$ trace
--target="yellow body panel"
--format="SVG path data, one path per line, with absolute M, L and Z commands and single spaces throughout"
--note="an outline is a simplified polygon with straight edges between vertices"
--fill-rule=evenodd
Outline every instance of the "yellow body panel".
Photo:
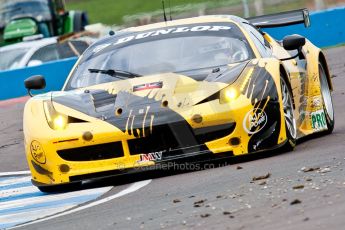
M 275 142 L 272 146 L 281 146 L 287 139 L 282 102 L 282 94 L 280 88 L 280 77 L 282 69 L 286 72 L 293 93 L 295 108 L 294 113 L 297 120 L 298 134 L 299 138 L 312 133 L 322 131 L 313 128 L 311 114 L 323 109 L 323 102 L 320 93 L 320 86 L 318 68 L 320 50 L 308 41 L 303 50 L 306 57 L 304 64 L 308 63 L 306 70 L 296 59 L 282 62 L 278 60 L 292 55 L 285 50 L 276 41 L 266 34 L 266 39 L 272 47 L 273 54 L 271 58 L 262 58 L 246 31 L 237 22 L 219 17 L 201 17 L 190 19 L 186 19 L 134 28 L 129 28 L 128 31 L 143 31 L 156 28 L 206 22 L 232 22 L 237 24 L 244 33 L 253 49 L 256 58 L 250 61 L 246 68 L 235 82 L 230 85 L 238 95 L 226 103 L 222 102 L 222 94 L 230 84 L 219 82 L 197 81 L 189 77 L 172 73 L 160 74 L 107 83 L 76 90 L 80 95 L 86 90 L 103 90 L 114 96 L 120 92 L 126 92 L 138 98 L 145 98 L 161 103 L 162 108 L 166 107 L 184 119 L 192 129 L 199 129 L 216 126 L 229 126 L 236 124 L 230 134 L 204 143 L 212 154 L 217 154 L 227 152 L 236 156 L 254 152 L 256 147 L 249 146 L 250 140 L 261 128 L 260 123 L 265 122 L 264 127 L 271 115 L 262 112 L 273 100 L 268 93 L 269 88 L 277 93 L 279 128 Z M 56 102 L 51 102 L 55 111 L 70 117 L 77 118 L 79 122 L 71 122 L 62 130 L 55 130 L 51 128 L 47 121 L 44 105 L 53 99 L 48 94 L 31 98 L 25 106 L 24 117 L 24 128 L 26 156 L 34 182 L 44 185 L 53 185 L 71 182 L 71 177 L 103 172 L 156 165 L 154 161 L 141 161 L 141 155 L 131 155 L 128 141 L 136 139 L 138 135 L 145 135 L 145 126 L 151 118 L 151 134 L 152 132 L 152 123 L 160 117 L 148 116 L 151 106 L 147 105 L 139 106 L 138 110 L 145 114 L 142 128 L 133 129 L 134 116 L 130 114 L 128 118 L 123 118 L 125 131 L 101 119 L 86 114 Z M 113 142 L 121 142 L 123 149 L 123 156 L 110 159 L 87 161 L 70 161 L 62 159 L 56 151 L 104 144 Z M 143 91 L 133 92 L 133 86 L 151 82 L 163 82 L 163 88 Z M 211 99 L 206 103 L 201 102 L 220 91 L 220 99 Z M 254 122 L 256 130 L 248 130 L 247 120 Z M 255 74 L 261 71 L 266 73 L 266 78 L 261 80 Z M 87 140 L 83 135 L 89 132 L 93 135 L 91 140 Z M 121 113 L 114 116 L 122 120 Z M 61 97 L 69 92 L 60 92 Z

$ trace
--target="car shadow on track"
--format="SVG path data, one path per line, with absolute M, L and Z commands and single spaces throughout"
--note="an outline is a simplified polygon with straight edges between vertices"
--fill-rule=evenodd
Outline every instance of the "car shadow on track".
M 268 151 L 255 154 L 250 154 L 241 156 L 231 157 L 225 157 L 226 153 L 221 157 L 216 158 L 198 159 L 197 161 L 193 160 L 185 160 L 178 162 L 170 162 L 170 166 L 162 167 L 163 166 L 157 167 L 145 168 L 129 172 L 124 174 L 118 175 L 113 175 L 102 178 L 88 180 L 82 184 L 81 189 L 87 189 L 108 186 L 119 186 L 150 179 L 154 179 L 182 174 L 195 172 L 205 170 L 209 170 L 217 168 L 226 167 L 235 167 L 234 165 L 241 163 L 262 159 L 284 154 L 289 154 L 289 152 L 284 152 L 275 150 L 273 151 Z
M 253 154 L 248 154 L 234 157 L 227 153 L 221 154 L 216 157 L 208 155 L 207 157 L 184 159 L 172 162 L 168 162 L 165 166 L 163 165 L 148 167 L 126 171 L 121 172 L 120 170 L 118 174 L 109 175 L 99 178 L 84 180 L 81 186 L 72 187 L 67 190 L 71 191 L 103 187 L 108 186 L 119 186 L 150 179 L 154 179 L 177 175 L 180 174 L 190 173 L 205 170 L 209 170 L 224 167 L 235 167 L 235 165 L 246 162 L 254 161 L 266 158 L 274 157 L 280 155 L 287 154 L 291 154 L 294 152 L 289 152 L 277 150 L 272 150 Z M 301 144 L 309 140 L 322 137 L 325 135 L 321 133 L 322 134 L 314 134 L 298 140 L 298 144 Z M 64 188 L 61 192 L 66 192 Z

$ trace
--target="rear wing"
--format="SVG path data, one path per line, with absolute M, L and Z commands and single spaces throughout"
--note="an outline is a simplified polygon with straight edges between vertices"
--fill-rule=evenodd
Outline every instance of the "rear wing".
M 280 27 L 298 24 L 304 24 L 306 28 L 307 27 L 310 27 L 310 20 L 309 13 L 308 9 L 299 9 L 301 10 L 296 10 L 279 13 L 260 16 L 249 18 L 246 19 L 253 25 L 259 28 L 265 28 Z

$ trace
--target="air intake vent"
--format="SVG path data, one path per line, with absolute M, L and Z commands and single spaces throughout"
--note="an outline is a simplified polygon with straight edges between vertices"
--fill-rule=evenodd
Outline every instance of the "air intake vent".
M 125 156 L 124 155 L 122 144 L 121 142 L 114 142 L 112 143 L 102 144 L 90 146 L 61 150 L 57 151 L 58 155 L 63 159 L 69 161 L 86 161 L 103 160 L 121 157 Z
M 103 90 L 96 90 L 98 91 L 93 91 L 91 92 L 93 99 L 94 105 L 96 109 L 96 110 L 100 108 L 104 107 L 108 105 L 115 105 L 116 95 L 110 94 L 107 91 Z

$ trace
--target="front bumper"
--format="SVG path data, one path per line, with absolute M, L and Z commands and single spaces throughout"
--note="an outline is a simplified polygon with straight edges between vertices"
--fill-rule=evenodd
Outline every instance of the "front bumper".
M 211 143 L 217 140 L 227 139 L 229 142 L 228 136 L 234 133 L 236 127 L 236 123 L 231 123 L 204 128 L 192 129 L 186 121 L 172 125 L 173 124 L 163 126 L 156 129 L 156 135 L 152 135 L 145 137 L 113 141 L 118 139 L 115 133 L 106 132 L 107 135 L 100 133 L 93 132 L 94 138 L 90 143 L 74 136 L 66 137 L 62 140 L 49 140 L 40 139 L 40 145 L 44 152 L 46 161 L 40 163 L 37 158 L 32 153 L 31 145 L 34 141 L 37 145 L 37 140 L 32 140 L 26 145 L 27 159 L 35 184 L 42 185 L 51 185 L 60 184 L 78 181 L 86 179 L 102 177 L 117 174 L 123 174 L 129 171 L 141 169 L 144 167 L 159 167 L 163 164 L 184 159 L 196 158 L 200 156 L 214 156 L 214 152 L 208 147 L 207 143 Z M 229 149 L 228 156 L 234 155 Z M 228 143 L 226 147 L 230 147 Z

